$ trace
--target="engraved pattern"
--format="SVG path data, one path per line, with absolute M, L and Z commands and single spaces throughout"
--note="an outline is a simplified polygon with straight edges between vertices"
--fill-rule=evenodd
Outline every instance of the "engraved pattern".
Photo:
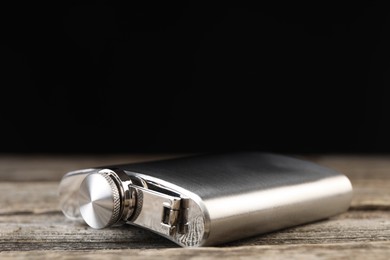
M 111 188 L 113 200 L 113 209 L 111 218 L 106 227 L 108 227 L 116 223 L 119 219 L 120 214 L 121 202 L 119 191 L 117 186 L 112 178 L 106 173 L 100 173 L 107 181 L 109 184 Z
M 187 234 L 179 234 L 177 233 L 174 238 L 180 245 L 185 246 L 199 246 L 204 236 L 205 232 L 204 216 L 199 206 L 192 200 L 189 201 L 188 222 L 188 232 L 185 233 Z
M 185 246 L 198 246 L 202 239 L 204 234 L 204 221 L 203 216 L 199 215 L 201 216 L 194 217 L 193 222 L 190 222 L 189 225 L 188 232 L 185 234 L 177 234 L 176 239 L 181 244 Z

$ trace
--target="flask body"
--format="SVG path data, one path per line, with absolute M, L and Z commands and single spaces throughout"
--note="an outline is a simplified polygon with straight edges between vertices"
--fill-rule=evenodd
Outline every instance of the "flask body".
M 125 185 L 132 197 L 133 209 L 125 211 L 116 222 L 132 224 L 146 228 L 166 237 L 182 246 L 210 246 L 310 222 L 334 216 L 348 210 L 352 197 L 352 186 L 347 177 L 333 170 L 303 160 L 272 154 L 251 152 L 249 153 L 233 153 L 204 155 L 152 162 L 99 167 L 72 172 L 65 175 L 60 186 L 61 206 L 65 214 L 71 218 L 84 218 L 88 224 L 88 215 L 80 213 L 80 183 L 91 174 L 99 174 L 103 171 L 109 171 L 123 179 L 129 178 Z

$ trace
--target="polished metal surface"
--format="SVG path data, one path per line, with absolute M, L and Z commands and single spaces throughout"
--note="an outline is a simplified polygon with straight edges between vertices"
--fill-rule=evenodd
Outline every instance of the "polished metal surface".
M 348 209 L 352 198 L 352 186 L 347 177 L 335 171 L 313 163 L 294 158 L 271 154 L 251 152 L 245 153 L 216 154 L 145 163 L 102 167 L 87 175 L 80 188 L 80 210 L 86 222 L 93 227 L 100 228 L 112 225 L 119 219 L 131 224 L 146 228 L 166 237 L 182 246 L 209 246 L 322 219 L 344 212 Z M 113 172 L 108 175 L 120 187 L 116 190 L 107 178 L 96 172 Z M 130 209 L 123 213 L 115 213 L 115 206 L 118 202 Z M 78 182 L 77 174 L 73 173 L 63 180 L 67 184 L 72 177 Z M 94 207 L 94 201 L 104 201 L 104 211 L 99 203 Z M 126 178 L 135 179 L 131 183 Z M 115 191 L 120 195 L 116 199 Z
M 149 229 L 159 234 L 174 240 L 178 243 L 184 246 L 191 246 L 198 245 L 203 238 L 203 229 L 202 212 L 197 203 L 189 199 L 184 195 L 159 183 L 144 180 L 136 175 L 127 175 L 119 169 L 114 170 L 106 169 L 99 169 L 101 170 L 90 171 L 79 186 L 79 198 L 80 210 L 82 217 L 87 224 L 94 228 L 100 229 L 119 223 L 129 223 Z M 73 177 L 77 183 L 79 180 L 79 174 L 73 173 L 61 182 L 62 190 L 69 185 L 69 180 Z M 189 221 L 189 215 L 191 220 L 196 221 Z
M 212 245 L 305 223 L 325 218 L 339 214 L 347 210 L 352 199 L 352 185 L 347 177 L 331 169 L 306 161 L 295 158 L 267 153 L 249 152 L 236 153 L 214 154 L 152 162 L 117 166 L 130 174 L 138 174 L 144 179 L 162 183 L 166 186 L 179 191 L 196 201 L 203 212 L 204 218 L 204 228 L 203 241 L 198 242 L 202 245 Z
M 87 224 L 92 227 L 98 229 L 104 228 L 112 225 L 118 221 L 120 216 L 121 202 L 120 192 L 114 180 L 106 173 L 94 173 L 87 176 L 81 184 L 79 191 L 79 202 L 81 215 Z
M 148 189 L 138 187 L 137 190 L 138 197 L 142 197 L 142 209 L 137 216 L 130 221 L 130 222 L 135 224 L 139 226 L 145 227 L 160 233 L 166 236 L 173 236 L 177 232 L 178 228 L 178 221 L 180 210 L 181 198 L 165 194 Z
M 70 172 L 63 176 L 58 191 L 60 208 L 66 217 L 73 220 L 82 220 L 82 217 L 80 213 L 79 200 L 79 193 L 80 185 L 87 175 L 98 171 L 95 169 L 84 169 L 82 170 L 74 171 Z

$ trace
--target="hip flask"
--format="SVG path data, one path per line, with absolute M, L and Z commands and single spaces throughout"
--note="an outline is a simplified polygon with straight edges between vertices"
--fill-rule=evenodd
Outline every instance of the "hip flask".
M 130 224 L 145 228 L 163 236 L 184 247 L 210 246 L 277 230 L 334 216 L 347 210 L 352 198 L 352 187 L 348 177 L 335 171 L 307 161 L 275 154 L 251 152 L 210 154 L 158 161 L 91 168 L 69 172 L 62 178 L 59 189 L 60 206 L 65 216 L 71 219 L 84 221 L 93 228 L 99 229 L 126 224 Z

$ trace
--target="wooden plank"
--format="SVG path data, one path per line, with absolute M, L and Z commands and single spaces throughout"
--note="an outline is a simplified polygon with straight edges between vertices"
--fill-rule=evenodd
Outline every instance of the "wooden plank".
M 58 182 L 34 182 L 30 183 L 26 182 L 2 182 L 0 185 L 0 215 L 26 214 L 28 213 L 35 214 L 51 212 L 59 212 Z
M 59 181 L 65 173 L 74 170 L 99 166 L 118 164 L 141 162 L 160 159 L 165 159 L 182 156 L 186 154 L 176 155 L 178 154 L 158 154 L 160 155 L 147 154 L 141 155 L 133 154 L 127 155 L 48 155 L 0 155 L 0 180 L 7 181 Z
M 153 260 L 170 259 L 170 260 L 183 259 L 195 260 L 202 259 L 294 259 L 362 259 L 389 260 L 389 254 L 390 242 L 353 243 L 323 244 L 307 245 L 303 247 L 299 245 L 280 245 L 276 246 L 272 245 L 236 247 L 230 248 L 206 248 L 184 249 L 180 248 L 170 249 L 151 249 L 147 250 L 139 249 L 110 250 L 104 249 L 96 251 L 69 251 L 59 250 L 47 251 L 17 252 L 13 251 L 9 252 L 0 252 L 0 259 L 16 259 L 14 258 L 29 259 L 92 259 L 96 260 L 105 259 L 149 259 Z
M 59 213 L 46 213 L 44 214 L 25 214 L 0 216 L 0 251 L 50 250 L 89 250 L 110 249 L 157 248 L 173 248 L 178 247 L 168 240 L 143 229 L 127 225 L 121 227 L 98 230 L 90 228 L 83 224 L 67 220 Z M 301 245 L 331 243 L 366 242 L 390 241 L 390 211 L 352 211 L 326 220 L 300 226 L 225 244 L 224 247 L 232 247 L 254 245 L 276 245 L 297 244 Z

